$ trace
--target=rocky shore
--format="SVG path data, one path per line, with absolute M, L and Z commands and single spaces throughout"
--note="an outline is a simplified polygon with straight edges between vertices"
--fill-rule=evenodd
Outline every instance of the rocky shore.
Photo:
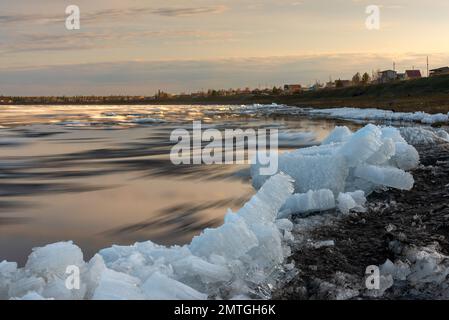
M 432 145 L 415 145 L 421 156 L 421 165 L 412 172 L 415 179 L 415 187 L 410 191 L 387 190 L 374 193 L 370 196 L 367 211 L 337 218 L 331 212 L 325 217 L 312 217 L 313 222 L 304 227 L 304 219 L 297 218 L 294 234 L 298 242 L 294 248 L 291 257 L 299 272 L 274 292 L 273 299 L 376 299 L 448 299 L 449 295 L 447 276 L 449 272 L 449 187 L 449 144 L 441 143 Z M 371 290 L 366 288 L 367 266 L 379 266 L 381 277 L 379 290 Z

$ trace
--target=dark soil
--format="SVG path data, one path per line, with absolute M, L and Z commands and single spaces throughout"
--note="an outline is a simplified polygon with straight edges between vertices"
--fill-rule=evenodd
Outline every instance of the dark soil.
M 273 295 L 273 299 L 311 299 L 316 298 L 316 282 L 333 280 L 337 271 L 363 278 L 367 267 L 371 265 L 381 265 L 388 259 L 394 261 L 394 254 L 389 248 L 389 243 L 395 239 L 406 245 L 425 246 L 435 242 L 439 244 L 441 253 L 449 256 L 449 145 L 443 144 L 431 146 L 422 146 L 417 148 L 421 156 L 421 166 L 412 172 L 415 179 L 415 187 L 410 191 L 389 190 L 371 195 L 368 200 L 370 204 L 366 213 L 352 215 L 337 221 L 332 226 L 324 226 L 314 230 L 311 234 L 312 240 L 334 240 L 336 246 L 316 249 L 303 246 L 291 255 L 300 273 L 295 278 L 278 289 Z

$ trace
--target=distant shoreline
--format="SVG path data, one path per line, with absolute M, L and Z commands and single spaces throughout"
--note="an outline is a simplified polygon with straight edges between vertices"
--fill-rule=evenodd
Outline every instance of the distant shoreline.
M 154 97 L 127 97 L 123 96 L 93 97 L 0 97 L 0 105 L 128 105 L 179 105 L 183 104 L 192 105 L 227 105 L 256 104 L 269 104 L 273 103 L 284 104 L 292 106 L 320 108 L 341 107 L 374 108 L 390 110 L 397 112 L 406 112 L 423 111 L 429 113 L 447 113 L 449 109 L 449 75 L 432 78 L 425 78 L 417 80 L 395 82 L 391 83 L 365 86 L 358 86 L 336 89 L 325 89 L 294 94 L 244 94 L 229 96 L 208 96 L 204 97 L 184 96 L 179 96 L 159 99 Z

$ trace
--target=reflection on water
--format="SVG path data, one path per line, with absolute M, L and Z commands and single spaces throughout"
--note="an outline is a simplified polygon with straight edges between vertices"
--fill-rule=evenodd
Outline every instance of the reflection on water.
M 308 146 L 320 140 L 336 125 L 335 121 L 305 118 L 296 108 L 278 107 L 195 106 L 1 106 L 0 116 L 0 261 L 4 259 L 23 262 L 33 247 L 62 240 L 74 240 L 89 255 L 112 244 L 128 244 L 138 241 L 151 240 L 163 244 L 183 244 L 207 227 L 220 225 L 227 208 L 238 209 L 255 193 L 250 186 L 248 166 L 239 165 L 190 165 L 175 166 L 168 159 L 172 144 L 169 140 L 171 131 L 178 128 L 191 128 L 191 120 L 200 120 L 208 126 L 222 130 L 230 128 L 279 128 L 281 148 Z

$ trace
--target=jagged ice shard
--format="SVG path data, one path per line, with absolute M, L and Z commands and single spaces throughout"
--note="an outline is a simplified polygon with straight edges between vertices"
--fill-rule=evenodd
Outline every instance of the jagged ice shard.
M 291 196 L 281 210 L 280 217 L 286 217 L 291 213 L 303 214 L 315 211 L 324 211 L 337 206 L 341 212 L 346 213 L 350 210 L 361 210 L 365 201 L 364 199 L 377 188 L 389 187 L 404 190 L 410 190 L 414 184 L 413 176 L 405 170 L 415 169 L 419 164 L 419 155 L 415 148 L 407 143 L 399 130 L 393 127 L 381 127 L 370 124 L 353 133 L 347 127 L 336 127 L 323 141 L 321 145 L 288 152 L 279 155 L 279 171 L 290 175 L 294 180 L 295 194 Z M 258 175 L 260 164 L 254 163 L 251 169 L 254 188 L 259 188 L 268 177 Z M 311 200 L 316 198 L 320 201 Z M 334 197 L 329 196 L 331 192 Z

